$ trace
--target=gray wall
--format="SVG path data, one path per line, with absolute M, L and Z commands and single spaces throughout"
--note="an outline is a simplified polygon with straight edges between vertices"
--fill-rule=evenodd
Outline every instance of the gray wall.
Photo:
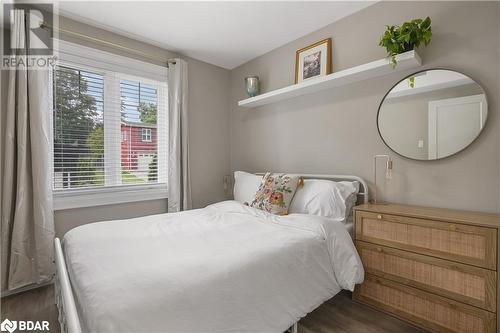
M 4 70 L 0 70 L 0 129 L 0 145 L 0 185 L 3 180 L 2 174 L 3 176 L 3 162 L 4 150 L 3 135 L 5 128 L 6 111 L 7 99 L 7 90 L 8 76 L 8 72 Z M 2 199 L 2 192 L 0 189 L 0 203 Z M 3 46 L 3 41 L 1 41 L 1 42 Z M 3 49 L 2 52 L 3 54 Z
M 161 199 L 138 202 L 132 202 L 124 204 L 109 205 L 103 206 L 97 206 L 90 208 L 77 208 L 57 211 L 55 215 L 55 231 L 57 237 L 61 237 L 69 230 L 78 226 L 91 222 L 111 220 L 124 219 L 149 215 L 165 213 L 166 211 L 166 201 Z
M 380 2 L 355 14 L 274 50 L 231 71 L 231 169 L 253 171 L 270 170 L 309 173 L 354 174 L 366 178 L 373 187 L 373 154 L 391 154 L 394 159 L 393 179 L 380 186 L 384 200 L 402 203 L 493 212 L 500 213 L 500 117 L 499 113 L 500 69 L 500 2 Z M 406 20 L 431 15 L 434 34 L 430 47 L 418 49 L 426 68 L 443 67 L 460 71 L 470 76 L 485 88 L 489 101 L 489 121 L 481 136 L 469 148 L 457 155 L 439 161 L 417 162 L 397 156 L 384 145 L 377 132 L 376 117 L 379 104 L 385 93 L 396 83 L 412 71 L 406 71 L 392 74 L 382 78 L 370 80 L 252 109 L 237 107 L 237 101 L 245 98 L 243 78 L 248 75 L 260 75 L 264 92 L 290 85 L 294 82 L 294 59 L 296 50 L 330 36 L 333 42 L 332 63 L 336 71 L 384 57 L 386 52 L 376 44 L 387 24 L 399 24 Z M 378 179 L 384 179 L 381 171 Z

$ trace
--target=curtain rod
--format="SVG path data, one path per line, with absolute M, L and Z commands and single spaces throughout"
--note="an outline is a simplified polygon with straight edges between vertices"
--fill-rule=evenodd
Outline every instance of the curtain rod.
M 147 53 L 115 43 L 104 40 L 83 34 L 61 28 L 57 28 L 49 25 L 45 23 L 40 24 L 40 28 L 45 29 L 52 29 L 62 33 L 71 35 L 86 39 L 107 45 L 133 53 L 143 56 L 152 60 L 158 61 L 164 63 L 167 68 L 169 67 L 169 64 L 176 64 L 175 60 L 161 58 L 152 56 Z

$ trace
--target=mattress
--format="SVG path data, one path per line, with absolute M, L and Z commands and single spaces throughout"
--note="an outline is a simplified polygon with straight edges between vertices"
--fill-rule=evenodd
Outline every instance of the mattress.
M 350 236 L 342 223 L 320 217 L 300 214 L 280 217 L 241 204 L 235 201 L 226 201 L 201 209 L 125 220 L 101 222 L 85 225 L 69 231 L 64 238 L 63 244 L 68 271 L 74 292 L 83 329 L 90 332 L 282 332 L 298 320 L 343 289 L 353 290 L 355 284 L 362 282 L 364 274 L 363 268 Z

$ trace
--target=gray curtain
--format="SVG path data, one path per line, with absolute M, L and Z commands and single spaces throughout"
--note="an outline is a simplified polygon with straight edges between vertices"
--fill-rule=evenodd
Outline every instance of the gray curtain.
M 181 59 L 175 59 L 175 64 L 170 64 L 168 70 L 168 77 L 169 129 L 168 176 L 168 212 L 175 212 L 190 209 L 192 208 L 190 180 L 189 152 L 188 135 L 188 72 L 187 63 Z
M 46 282 L 52 279 L 54 270 L 53 261 L 53 245 L 54 232 L 52 198 L 51 131 L 51 96 L 50 73 L 49 69 L 39 70 L 17 68 L 9 71 L 8 91 L 5 130 L 1 141 L 4 145 L 1 206 L 1 290 L 12 290 L 29 285 Z M 21 11 L 15 14 L 11 35 L 18 48 L 25 48 L 26 34 L 25 18 Z

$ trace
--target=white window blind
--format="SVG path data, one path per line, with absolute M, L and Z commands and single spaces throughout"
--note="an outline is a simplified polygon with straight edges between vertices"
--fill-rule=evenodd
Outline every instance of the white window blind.
M 165 185 L 167 174 L 167 87 L 167 83 L 102 69 L 83 68 L 78 65 L 66 64 L 56 67 L 54 74 L 54 157 L 54 169 L 53 182 L 54 190 L 62 192 L 115 187 Z
M 103 132 L 104 120 L 103 116 L 104 90 L 104 77 L 100 74 L 64 67 L 57 67 L 54 73 L 54 114 L 53 118 L 54 138 L 54 189 L 103 186 L 103 171 L 104 143 Z

